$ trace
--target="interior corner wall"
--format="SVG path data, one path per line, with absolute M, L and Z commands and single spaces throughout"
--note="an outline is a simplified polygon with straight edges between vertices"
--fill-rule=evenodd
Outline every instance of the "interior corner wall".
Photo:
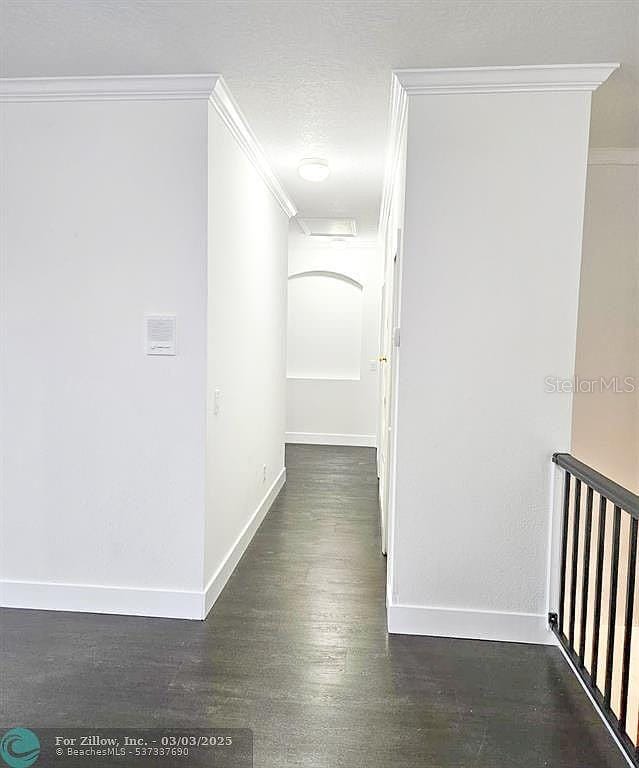
M 197 615 L 201 596 L 205 489 L 206 217 L 206 100 L 99 100 L 10 102 L 0 105 L 1 157 L 1 364 L 0 603 L 12 606 L 176 616 Z M 144 353 L 144 313 L 177 313 L 178 353 L 175 357 L 150 357 Z
M 210 608 L 284 481 L 286 282 L 288 218 L 213 106 L 209 106 L 208 132 L 208 316 L 207 425 L 205 559 L 206 610 Z
M 402 294 L 402 334 L 398 400 L 396 500 L 392 554 L 393 594 L 389 595 L 389 630 L 398 632 L 548 643 L 546 605 L 552 452 L 570 448 L 572 396 L 547 392 L 546 377 L 569 378 L 573 376 L 590 102 L 589 92 L 416 95 L 409 98 Z
M 574 397 L 572 451 L 575 456 L 631 490 L 639 492 L 639 306 L 639 164 L 597 163 L 589 166 L 588 173 L 581 276 L 576 363 L 575 369 L 577 389 Z
M 380 322 L 381 261 L 377 242 L 348 243 L 344 248 L 337 250 L 327 242 L 313 242 L 310 237 L 291 232 L 289 244 L 288 275 L 312 272 L 347 276 L 362 286 L 361 295 L 362 316 L 360 353 L 357 365 L 358 375 L 340 378 L 333 376 L 330 371 L 309 376 L 288 375 L 287 384 L 286 439 L 290 442 L 375 446 L 376 442 L 378 401 L 378 365 Z M 330 312 L 332 307 L 326 306 L 326 312 Z M 320 296 L 317 305 L 323 303 Z M 349 329 L 344 328 L 345 336 Z

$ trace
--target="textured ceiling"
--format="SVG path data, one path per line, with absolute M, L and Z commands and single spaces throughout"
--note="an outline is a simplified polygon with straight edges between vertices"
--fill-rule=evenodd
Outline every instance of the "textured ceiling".
M 376 227 L 383 171 L 390 78 L 392 68 L 621 61 L 622 67 L 593 97 L 592 146 L 639 146 L 639 0 L 438 0 L 265 0 L 221 2 L 209 0 L 0 0 L 0 75 L 29 76 L 218 72 L 224 75 L 282 181 L 304 216 L 354 216 L 363 235 L 372 234 Z M 328 181 L 319 185 L 300 180 L 295 172 L 299 159 L 310 154 L 328 158 L 334 171 Z

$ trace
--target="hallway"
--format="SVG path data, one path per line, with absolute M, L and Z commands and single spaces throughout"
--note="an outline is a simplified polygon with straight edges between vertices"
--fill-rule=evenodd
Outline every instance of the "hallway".
M 621 768 L 626 765 L 572 674 L 555 648 L 406 636 L 387 636 L 385 628 L 385 560 L 380 554 L 374 449 L 296 445 L 287 447 L 287 483 L 206 622 L 14 610 L 0 610 L 0 722 L 10 724 L 143 727 L 220 726 L 253 728 L 256 768 L 308 767 L 379 768 L 512 768 Z

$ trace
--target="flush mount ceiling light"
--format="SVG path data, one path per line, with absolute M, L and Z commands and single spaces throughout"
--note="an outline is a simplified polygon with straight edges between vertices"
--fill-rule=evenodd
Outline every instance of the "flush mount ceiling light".
M 300 163 L 298 167 L 298 172 L 301 178 L 309 181 L 318 182 L 324 181 L 330 175 L 330 168 L 327 160 L 319 158 L 305 158 Z

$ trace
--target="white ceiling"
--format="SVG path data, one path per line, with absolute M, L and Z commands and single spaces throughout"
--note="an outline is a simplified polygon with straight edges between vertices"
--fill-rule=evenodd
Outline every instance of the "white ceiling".
M 390 78 L 392 68 L 620 61 L 623 67 L 593 97 L 592 146 L 639 146 L 639 0 L 237 0 L 222 2 L 211 0 L 0 0 L 0 75 L 30 76 L 217 72 L 223 74 L 291 197 L 305 216 L 353 216 L 363 237 L 375 232 L 382 186 Z M 308 155 L 327 157 L 334 171 L 323 185 L 302 181 L 296 174 L 298 160 Z

